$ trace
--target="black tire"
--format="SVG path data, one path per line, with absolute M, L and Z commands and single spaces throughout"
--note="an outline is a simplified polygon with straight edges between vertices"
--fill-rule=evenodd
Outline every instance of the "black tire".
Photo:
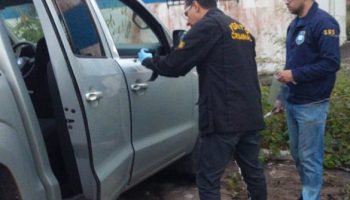
M 1 164 L 0 165 L 0 199 L 3 200 L 19 200 L 23 199 L 21 197 L 15 181 L 14 178 L 8 168 Z
M 185 156 L 177 162 L 176 162 L 174 166 L 176 171 L 185 174 L 190 177 L 195 179 L 196 175 L 196 161 L 198 145 L 198 141 L 197 141 L 193 150 L 192 151 L 192 152 Z

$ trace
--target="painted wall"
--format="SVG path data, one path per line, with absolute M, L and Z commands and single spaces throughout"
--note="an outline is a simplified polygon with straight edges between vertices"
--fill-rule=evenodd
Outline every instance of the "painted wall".
M 285 56 L 284 42 L 285 40 L 286 30 L 290 22 L 294 17 L 288 11 L 282 0 L 229 0 L 221 1 L 219 0 L 219 8 L 223 10 L 225 13 L 243 23 L 250 32 L 255 36 L 257 43 L 256 49 L 257 51 L 257 60 L 259 64 L 259 69 L 260 73 L 268 72 L 269 73 L 283 67 Z M 182 16 L 183 14 L 184 5 L 177 5 L 168 7 L 166 3 L 151 3 L 146 5 L 171 31 L 175 29 L 188 29 L 185 18 Z M 321 8 L 326 10 L 336 18 L 341 25 L 341 32 L 342 30 L 341 40 L 343 43 L 346 39 L 346 5 L 346 1 L 350 1 L 350 0 L 317 0 Z

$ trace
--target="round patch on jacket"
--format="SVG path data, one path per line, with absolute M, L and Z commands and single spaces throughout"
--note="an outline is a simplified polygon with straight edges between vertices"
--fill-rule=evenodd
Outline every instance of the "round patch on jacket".
M 305 39 L 305 37 L 306 31 L 300 31 L 298 35 L 299 36 L 297 36 L 295 41 L 297 45 L 300 45 L 304 43 Z

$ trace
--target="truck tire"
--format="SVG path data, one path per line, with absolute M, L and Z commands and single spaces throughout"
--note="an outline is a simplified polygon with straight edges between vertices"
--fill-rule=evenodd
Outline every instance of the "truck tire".
M 0 199 L 3 200 L 22 200 L 18 189 L 15 181 L 11 173 L 8 169 L 8 168 L 1 164 L 0 165 Z
M 175 167 L 174 165 L 176 171 L 186 174 L 188 176 L 189 176 L 195 180 L 196 174 L 196 161 L 198 145 L 198 141 L 197 141 L 193 150 L 193 151 L 185 156 L 177 162 L 176 161 Z

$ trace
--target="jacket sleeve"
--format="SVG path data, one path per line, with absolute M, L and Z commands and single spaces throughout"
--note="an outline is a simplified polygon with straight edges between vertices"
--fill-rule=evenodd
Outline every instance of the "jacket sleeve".
M 191 28 L 189 32 L 183 38 L 178 47 L 166 56 L 157 57 L 153 59 L 149 58 L 144 60 L 142 64 L 143 65 L 148 68 L 163 76 L 174 77 L 183 76 L 188 73 L 191 69 L 205 60 L 206 56 L 219 40 L 222 34 L 219 28 L 217 27 L 216 22 L 212 22 L 208 20 L 204 21 L 201 21 Z
M 321 20 L 316 27 L 316 34 L 313 36 L 316 38 L 319 51 L 319 59 L 315 63 L 307 65 L 303 67 L 293 69 L 292 71 L 293 77 L 296 82 L 310 82 L 314 80 L 322 78 L 335 73 L 339 70 L 340 66 L 340 57 L 339 36 L 340 32 L 338 23 L 334 20 L 329 19 Z

